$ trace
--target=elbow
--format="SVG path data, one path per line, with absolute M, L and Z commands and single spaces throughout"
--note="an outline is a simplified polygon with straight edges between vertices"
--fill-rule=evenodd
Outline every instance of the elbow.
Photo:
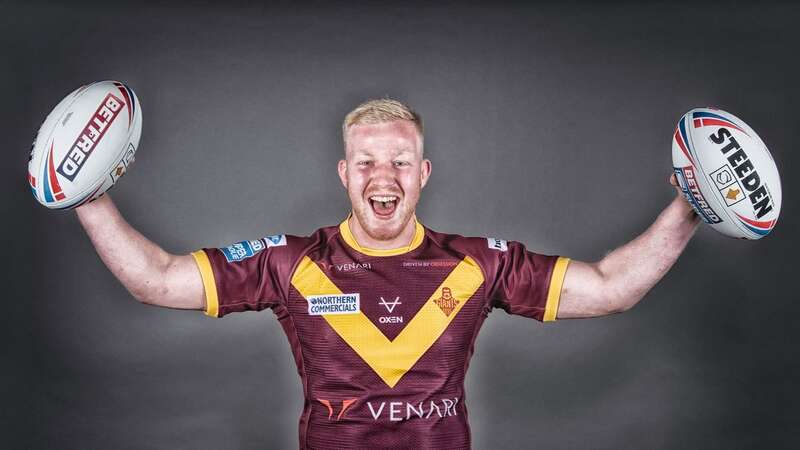
M 606 302 L 608 309 L 607 314 L 616 314 L 626 312 L 633 308 L 638 303 L 642 296 L 620 294 L 611 296 Z
M 147 287 L 133 291 L 131 291 L 132 296 L 140 303 L 153 306 L 159 306 L 168 293 L 168 290 L 162 286 L 147 286 Z
M 145 305 L 160 306 L 164 303 L 165 299 L 169 297 L 171 291 L 167 282 L 166 269 L 154 270 L 151 274 L 141 278 L 139 283 L 131 288 L 130 292 L 137 301 Z
M 604 309 L 603 313 L 608 315 L 622 313 L 630 310 L 637 304 L 641 297 L 620 286 L 609 283 L 605 283 L 605 287 L 601 290 L 605 293 L 604 297 L 600 303 Z
M 616 314 L 626 312 L 633 308 L 643 297 L 645 293 L 631 285 L 630 281 L 612 272 L 604 271 L 599 267 L 597 269 L 602 279 L 600 286 L 599 291 L 604 293 L 601 303 L 604 306 L 606 314 Z

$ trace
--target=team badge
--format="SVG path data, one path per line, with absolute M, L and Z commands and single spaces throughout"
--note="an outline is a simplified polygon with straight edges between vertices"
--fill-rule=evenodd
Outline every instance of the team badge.
M 456 307 L 458 305 L 459 301 L 455 298 L 452 295 L 451 289 L 448 287 L 442 287 L 441 297 L 433 300 L 446 316 L 450 315 Z

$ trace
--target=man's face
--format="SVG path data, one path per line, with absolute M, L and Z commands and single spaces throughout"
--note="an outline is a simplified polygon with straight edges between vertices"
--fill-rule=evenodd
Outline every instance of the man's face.
M 420 193 L 430 175 L 431 165 L 429 160 L 423 159 L 420 138 L 414 124 L 404 119 L 385 123 L 356 125 L 348 128 L 346 136 L 345 160 L 340 161 L 338 167 L 339 176 L 348 193 L 355 216 L 364 231 L 374 240 L 390 240 L 396 238 L 413 217 Z

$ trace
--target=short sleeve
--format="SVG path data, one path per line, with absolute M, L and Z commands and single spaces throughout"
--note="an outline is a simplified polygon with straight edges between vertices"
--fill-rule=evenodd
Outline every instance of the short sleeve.
M 284 235 L 277 235 L 255 240 L 239 242 L 223 248 L 204 248 L 192 253 L 202 278 L 206 300 L 206 314 L 213 317 L 221 317 L 229 313 L 245 311 L 257 311 L 276 306 L 285 300 L 288 276 L 297 258 L 297 253 L 291 245 L 286 245 L 293 239 Z
M 543 255 L 528 251 L 522 244 L 495 239 L 496 244 L 493 257 L 489 259 L 491 273 L 487 276 L 493 281 L 489 287 L 488 295 L 492 306 L 500 308 L 511 314 L 520 315 L 542 321 L 554 321 L 557 315 L 562 285 L 570 259 L 564 257 Z M 492 239 L 490 238 L 488 247 L 492 248 Z

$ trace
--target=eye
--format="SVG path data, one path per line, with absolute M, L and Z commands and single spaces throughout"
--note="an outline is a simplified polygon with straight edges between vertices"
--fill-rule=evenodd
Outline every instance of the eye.
M 371 161 L 367 160 L 361 160 L 356 163 L 359 166 L 367 166 L 371 164 Z
M 397 167 L 407 166 L 411 164 L 410 163 L 406 161 L 394 161 L 394 166 Z

